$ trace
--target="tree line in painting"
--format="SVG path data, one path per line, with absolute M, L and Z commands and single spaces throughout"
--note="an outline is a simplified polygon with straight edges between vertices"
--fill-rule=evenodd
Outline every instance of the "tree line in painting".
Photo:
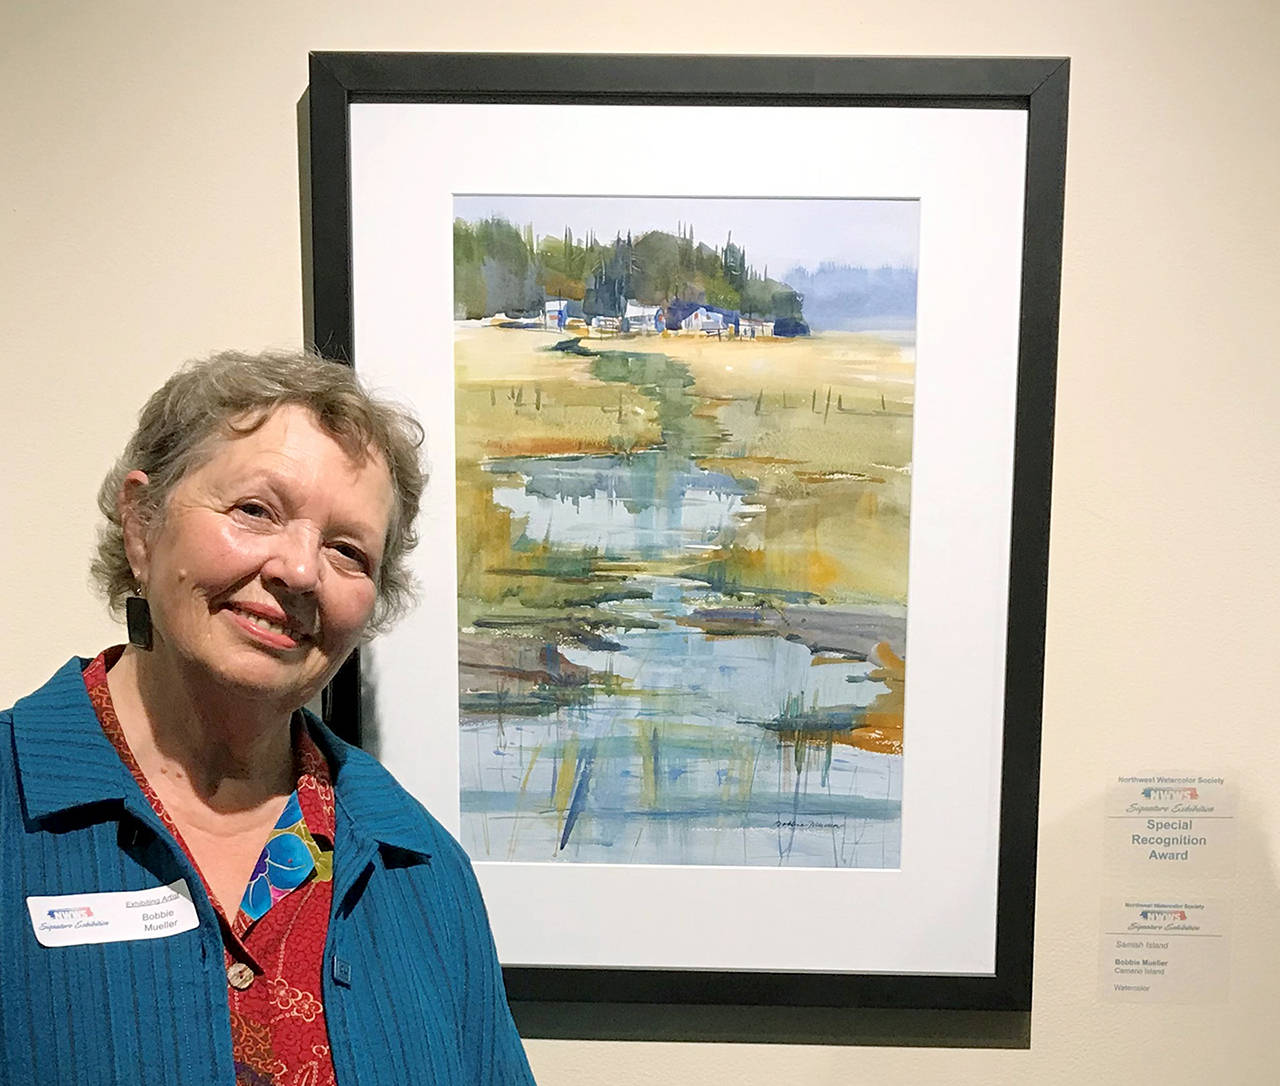
M 667 307 L 676 302 L 695 303 L 728 312 L 773 320 L 778 335 L 807 334 L 802 297 L 795 289 L 758 271 L 748 263 L 744 249 L 728 238 L 722 248 L 695 241 L 692 228 L 679 227 L 676 234 L 650 230 L 633 240 L 629 232 L 605 243 L 590 235 L 578 241 L 567 227 L 562 237 L 535 238 L 531 226 L 520 229 L 499 217 L 470 222 L 459 218 L 454 223 L 455 317 L 471 320 L 503 313 L 513 318 L 541 315 L 547 299 L 565 299 L 580 303 L 584 317 L 622 318 L 629 300 L 643 305 Z

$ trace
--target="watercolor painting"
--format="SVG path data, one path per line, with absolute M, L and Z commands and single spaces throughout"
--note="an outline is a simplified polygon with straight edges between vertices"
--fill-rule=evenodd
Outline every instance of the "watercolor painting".
M 473 859 L 489 861 L 865 868 L 895 868 L 900 862 L 904 700 L 919 221 L 918 201 L 571 196 L 454 195 L 454 296 L 461 837 Z

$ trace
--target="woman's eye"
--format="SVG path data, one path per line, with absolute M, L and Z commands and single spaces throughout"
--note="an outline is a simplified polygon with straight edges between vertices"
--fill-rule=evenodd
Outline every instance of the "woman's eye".
M 367 556 L 357 547 L 348 543 L 336 543 L 331 545 L 331 549 L 338 559 L 345 567 L 355 569 L 366 573 L 370 572 L 370 566 Z
M 272 516 L 270 509 L 261 503 L 253 501 L 240 502 L 238 506 L 240 511 L 253 518 L 257 519 L 259 518 L 266 519 Z

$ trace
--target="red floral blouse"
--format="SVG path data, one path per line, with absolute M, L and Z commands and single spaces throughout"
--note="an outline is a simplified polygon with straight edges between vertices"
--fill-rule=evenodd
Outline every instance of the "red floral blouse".
M 322 1002 L 322 960 L 332 898 L 332 865 L 335 819 L 333 790 L 326 760 L 304 728 L 294 725 L 293 738 L 297 785 L 264 848 L 232 922 L 215 902 L 223 937 L 236 1086 L 334 1086 L 335 1080 Z M 154 810 L 199 873 L 199 868 L 175 825 L 142 773 L 127 743 L 111 700 L 106 673 L 123 651 L 117 646 L 98 656 L 84 672 L 84 682 L 103 729 Z

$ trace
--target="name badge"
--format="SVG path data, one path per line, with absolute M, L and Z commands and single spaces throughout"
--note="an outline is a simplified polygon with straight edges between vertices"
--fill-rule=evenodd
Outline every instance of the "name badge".
M 88 893 L 52 896 L 31 896 L 26 899 L 35 936 L 42 946 L 55 947 L 168 937 L 197 928 L 199 921 L 186 880 L 180 879 L 168 885 L 136 891 Z

